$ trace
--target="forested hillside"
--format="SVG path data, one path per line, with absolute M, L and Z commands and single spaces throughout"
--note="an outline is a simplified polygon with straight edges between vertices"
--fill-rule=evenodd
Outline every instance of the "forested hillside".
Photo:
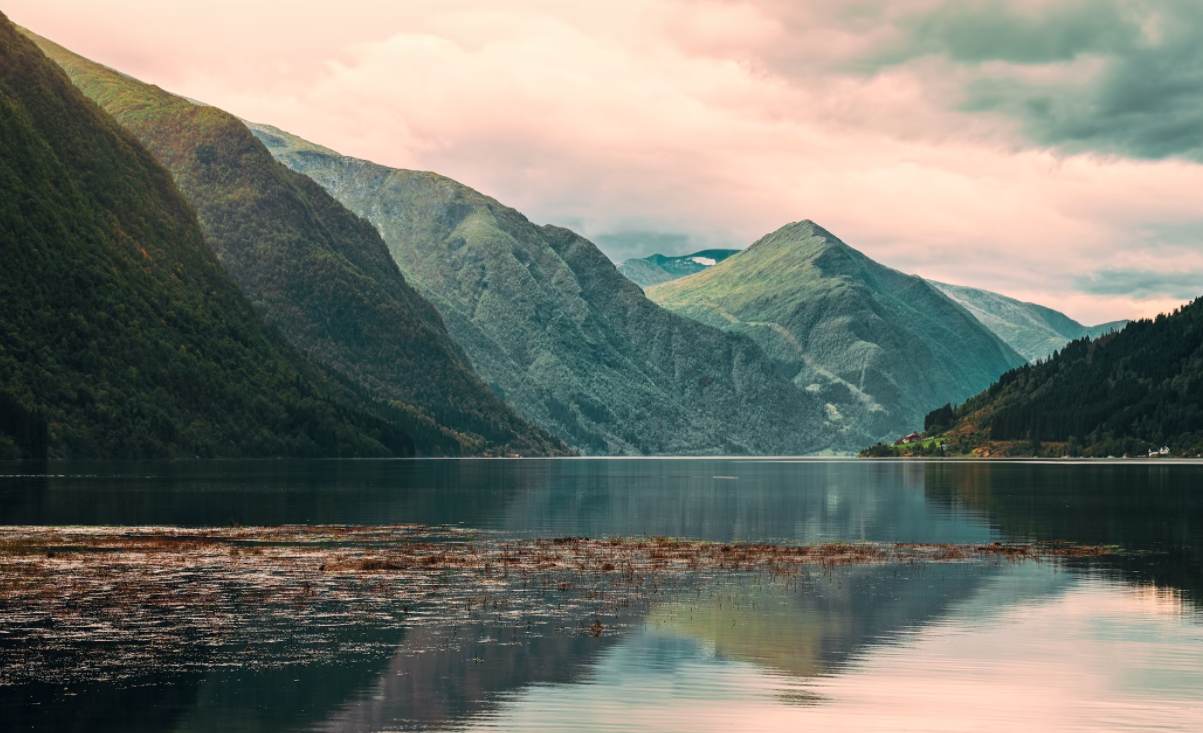
M 651 302 L 591 243 L 566 230 L 535 225 L 517 211 L 452 180 L 434 174 L 393 169 L 339 155 L 266 125 L 251 127 L 280 161 L 317 181 L 353 211 L 375 223 L 408 279 L 437 306 L 451 331 L 491 387 L 524 416 L 590 454 L 808 453 L 829 445 L 832 438 L 818 399 L 793 385 L 753 341 L 666 312 Z
M 785 368 L 797 384 L 822 397 L 834 421 L 849 437 L 858 436 L 862 444 L 910 432 L 935 405 L 968 398 L 987 386 L 1005 371 L 1025 361 L 965 309 L 921 279 L 876 263 L 813 222 L 803 221 L 780 228 L 736 255 L 691 276 L 648 288 L 648 296 L 668 309 L 711 325 L 753 337 Z
M 986 451 L 993 453 L 1105 456 L 1142 453 L 1151 448 L 1169 447 L 1172 453 L 1203 454 L 1203 298 L 1170 314 L 1130 323 L 1122 331 L 1091 340 L 1088 336 L 1070 343 L 1050 359 L 1007 372 L 992 387 L 957 407 L 935 411 L 928 419 L 929 433 L 944 435 L 957 452 Z
M 306 354 L 388 405 L 425 454 L 475 454 L 490 451 L 518 451 L 528 454 L 555 454 L 568 450 L 561 442 L 517 416 L 476 376 L 465 354 L 448 333 L 437 311 L 408 285 L 374 227 L 345 208 L 311 180 L 278 163 L 240 120 L 219 109 L 194 103 L 83 58 L 44 39 L 28 34 L 53 59 L 60 64 L 78 87 L 134 135 L 171 172 L 179 188 L 197 212 L 206 239 L 226 269 L 265 318 Z
M 374 456 L 411 454 L 413 441 L 394 425 L 359 409 L 365 405 L 347 387 L 336 384 L 265 325 L 205 244 L 196 216 L 168 174 L 137 141 L 73 86 L 65 74 L 0 14 L 0 316 L 0 457 Z

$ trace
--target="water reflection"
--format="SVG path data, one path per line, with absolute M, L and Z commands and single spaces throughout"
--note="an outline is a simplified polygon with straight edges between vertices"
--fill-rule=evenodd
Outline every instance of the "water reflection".
M 755 622 L 710 634 L 672 624 L 651 625 L 604 654 L 584 682 L 527 688 L 504 698 L 496 711 L 471 721 L 463 730 L 514 731 L 712 731 L 875 731 L 922 730 L 1043 731 L 1196 730 L 1203 715 L 1203 634 L 1197 617 L 1184 613 L 1171 596 L 1140 591 L 1104 581 L 1075 579 L 1035 565 L 998 570 L 974 585 L 970 594 L 909 625 L 902 621 L 889 633 L 861 636 L 834 666 L 809 650 L 848 638 L 843 617 L 812 617 L 776 640 Z M 783 618 L 772 611 L 765 615 L 773 626 Z M 800 663 L 784 650 L 801 650 Z
M 1203 715 L 1203 636 L 1199 616 L 1203 594 L 1203 465 L 696 460 L 692 461 L 380 461 L 70 464 L 9 467 L 0 482 L 0 522 L 7 524 L 197 525 L 319 523 L 395 523 L 458 524 L 522 536 L 683 536 L 717 540 L 982 542 L 1013 539 L 1123 545 L 1129 555 L 1061 564 L 888 566 L 847 568 L 784 587 L 733 574 L 703 579 L 691 591 L 666 597 L 597 638 L 545 621 L 516 634 L 502 625 L 452 622 L 442 627 L 343 630 L 354 638 L 331 660 L 250 670 L 196 665 L 166 677 L 152 665 L 120 683 L 99 679 L 66 688 L 35 684 L 0 687 L 0 717 L 11 730 L 323 730 L 343 733 L 441 728 L 504 730 L 963 730 L 1122 730 L 1152 727 L 1194 731 Z
M 925 492 L 930 503 L 970 507 L 988 517 L 1003 535 L 1023 541 L 1063 540 L 1089 544 L 1119 545 L 1130 552 L 1088 564 L 1093 569 L 1134 584 L 1182 591 L 1190 603 L 1203 604 L 1203 465 L 1133 464 L 996 463 L 980 462 L 965 464 L 925 463 Z
M 456 524 L 526 536 L 677 536 L 722 541 L 742 540 L 956 542 L 996 540 L 984 514 L 953 501 L 930 502 L 925 495 L 925 467 L 921 464 L 836 461 L 698 460 L 433 460 L 393 461 L 76 462 L 17 466 L 0 479 L 0 504 L 5 525 L 78 525 L 269 526 L 284 524 Z

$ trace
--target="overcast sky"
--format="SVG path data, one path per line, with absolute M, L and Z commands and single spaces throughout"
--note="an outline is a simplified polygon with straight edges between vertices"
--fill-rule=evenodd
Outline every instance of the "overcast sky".
M 1198 0 L 706 0 L 611 0 L 573 3 L 568 0 L 204 0 L 5 0 L 3 10 L 11 19 L 96 61 L 251 120 L 270 123 L 348 155 L 448 175 L 525 212 L 534 221 L 569 226 L 592 238 L 615 260 L 660 251 L 675 255 L 710 247 L 741 247 L 791 221 L 811 218 L 872 257 L 897 269 L 1047 304 L 1089 323 L 1161 312 L 1203 293 L 1203 3 Z

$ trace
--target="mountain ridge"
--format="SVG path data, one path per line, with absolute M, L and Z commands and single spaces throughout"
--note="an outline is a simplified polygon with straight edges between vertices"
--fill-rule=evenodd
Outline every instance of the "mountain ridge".
M 393 169 L 367 161 L 316 152 L 310 144 L 272 126 L 252 125 L 254 131 L 280 161 L 317 181 L 353 211 L 375 223 L 409 280 L 438 307 L 448 326 L 491 387 L 524 416 L 590 454 L 674 454 L 807 453 L 827 446 L 820 402 L 793 386 L 751 340 L 725 333 L 664 311 L 649 301 L 592 243 L 566 229 L 532 224 L 524 215 L 477 191 L 437 174 Z
M 211 105 L 198 104 L 91 61 L 26 31 L 69 75 L 74 83 L 131 131 L 172 174 L 181 191 L 197 211 L 208 244 L 261 313 L 305 353 L 382 401 L 407 425 L 424 454 L 457 454 L 515 450 L 539 454 L 562 453 L 567 448 L 519 418 L 475 375 L 466 354 L 447 332 L 439 312 L 407 283 L 374 227 L 345 209 L 313 181 L 280 165 L 241 120 Z
M 963 306 L 1030 362 L 1046 358 L 1071 341 L 1087 336 L 1095 338 L 1125 326 L 1129 321 L 1125 320 L 1109 322 L 1095 326 L 1086 326 L 1060 312 L 1042 305 L 1023 301 L 989 291 L 927 280 L 935 287 Z
M 650 286 L 689 275 L 714 265 L 739 252 L 739 250 L 723 249 L 708 249 L 681 256 L 669 256 L 657 253 L 641 258 L 631 258 L 618 265 L 618 271 L 645 289 Z
M 875 262 L 811 220 L 790 223 L 764 236 L 742 252 L 696 274 L 648 288 L 648 296 L 665 307 L 706 323 L 752 336 L 775 359 L 794 374 L 794 382 L 822 396 L 840 417 L 850 434 L 886 437 L 908 430 L 949 393 L 968 396 L 989 385 L 999 374 L 1025 361 L 960 305 L 917 276 L 907 275 Z
M 413 455 L 413 439 L 389 421 L 362 410 L 371 406 L 304 357 L 260 318 L 207 246 L 195 214 L 168 173 L 133 136 L 82 94 L 52 61 L 0 13 L 0 246 L 6 258 L 0 277 L 0 456 L 7 458 L 143 458 Z

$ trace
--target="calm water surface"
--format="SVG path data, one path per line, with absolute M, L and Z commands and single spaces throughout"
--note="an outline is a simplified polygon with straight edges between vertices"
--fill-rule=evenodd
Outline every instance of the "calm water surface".
M 224 663 L 164 674 L 152 666 L 66 686 L 51 680 L 10 684 L 0 673 L 0 730 L 197 731 L 579 730 L 583 731 L 972 730 L 1203 730 L 1203 466 L 1183 463 L 929 463 L 694 459 L 659 460 L 368 461 L 0 464 L 0 525 L 216 526 L 344 523 L 458 525 L 514 536 L 678 536 L 723 541 L 989 542 L 1062 540 L 1123 546 L 1127 554 L 1088 562 L 854 567 L 786 588 L 733 576 L 706 579 L 697 591 L 660 598 L 618 632 L 597 638 L 552 629 L 509 643 L 496 629 L 372 626 L 338 631 L 347 638 L 335 656 L 266 668 Z

